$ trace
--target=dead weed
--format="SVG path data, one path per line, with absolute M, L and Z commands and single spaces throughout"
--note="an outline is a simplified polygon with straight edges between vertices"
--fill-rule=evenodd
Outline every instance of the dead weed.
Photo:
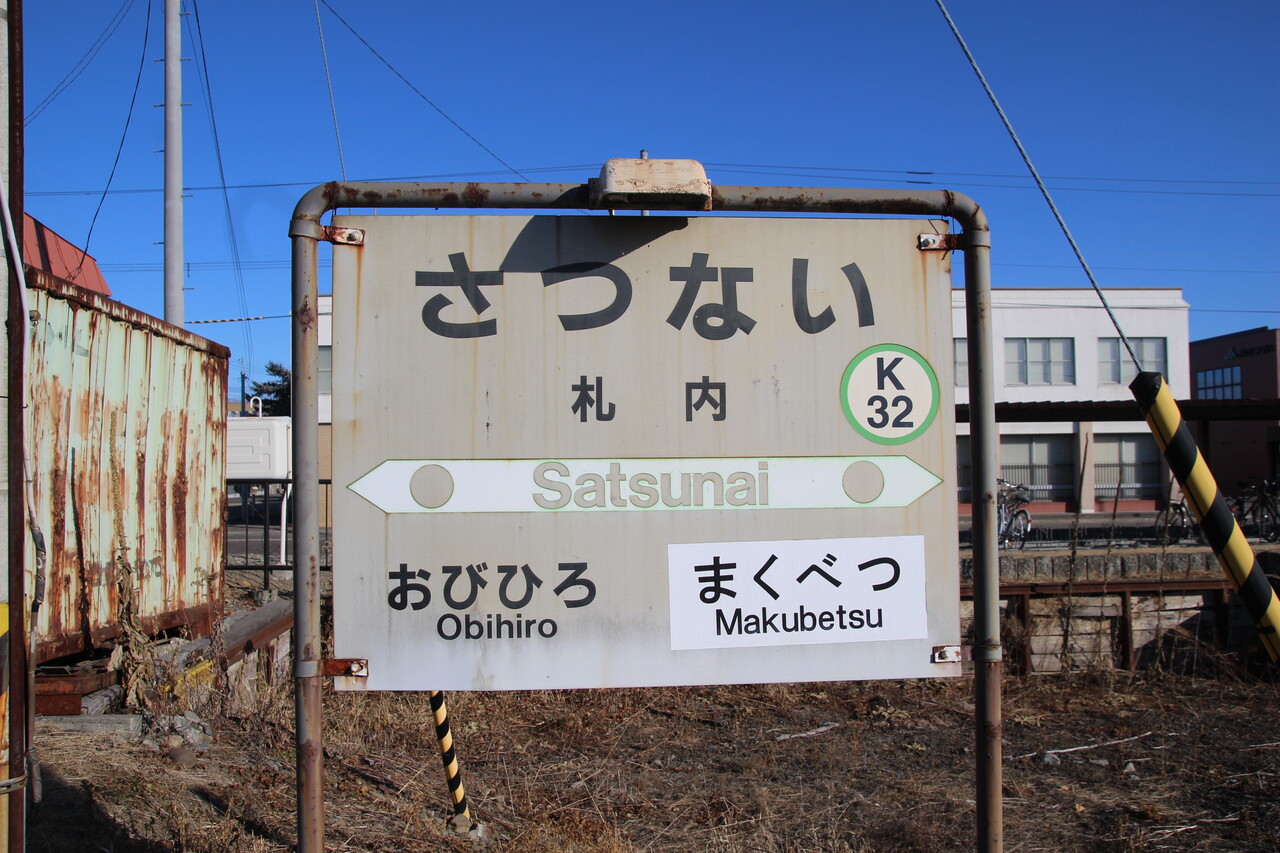
M 972 683 L 957 681 L 449 694 L 451 719 L 472 814 L 488 828 L 492 853 L 721 853 L 848 853 L 968 850 L 974 845 L 974 749 Z M 1280 830 L 1280 729 L 1273 715 L 1280 687 L 1222 671 L 1209 678 L 1111 673 L 1005 679 L 1005 837 L 1008 850 L 1274 850 Z M 260 692 L 256 707 L 218 723 L 218 740 L 192 769 L 179 770 L 141 744 L 39 729 L 38 746 L 48 771 L 50 795 L 32 824 L 33 851 L 289 851 L 294 837 L 292 699 L 287 688 Z M 473 851 L 477 844 L 445 826 L 450 811 L 426 694 L 327 694 L 325 698 L 326 849 L 337 851 Z

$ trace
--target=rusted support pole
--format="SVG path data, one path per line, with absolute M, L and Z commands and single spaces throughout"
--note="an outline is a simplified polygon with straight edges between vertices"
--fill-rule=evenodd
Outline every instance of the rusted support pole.
M 995 390 L 991 329 L 990 240 L 985 218 L 976 205 L 960 239 L 964 253 L 971 423 L 971 463 L 973 474 L 973 530 L 975 629 L 973 655 L 975 674 L 977 777 L 977 827 L 976 848 L 983 853 L 998 853 L 1003 849 L 1001 680 L 1003 653 L 1000 634 L 999 603 L 999 572 L 997 547 L 997 474 L 996 457 L 997 431 L 994 412 Z
M 34 629 L 34 620 L 29 621 L 26 605 L 31 592 L 27 586 L 27 527 L 24 452 L 25 445 L 24 374 L 27 335 L 25 322 L 17 322 L 24 312 L 22 261 L 23 229 L 15 228 L 12 238 L 18 249 L 5 249 L 10 256 L 7 271 L 7 369 L 6 388 L 7 460 L 6 483 L 9 496 L 7 510 L 8 552 L 6 609 L 8 619 L 6 644 L 7 672 L 0 674 L 8 682 L 7 713 L 1 723 L 7 730 L 0 737 L 7 745 L 5 759 L 9 766 L 0 779 L 25 774 L 35 753 L 30 751 L 34 718 L 33 666 L 29 654 L 29 629 Z M 7 4 L 8 104 L 7 200 L 10 224 L 24 222 L 25 174 L 23 0 L 12 0 Z M 27 788 L 21 788 L 4 796 L 6 819 L 0 835 L 0 850 L 18 853 L 25 850 Z
M 295 480 L 306 487 L 298 489 L 295 511 L 294 537 L 295 679 L 295 740 L 297 771 L 297 810 L 298 853 L 323 853 L 323 799 L 321 673 L 321 645 L 318 504 L 318 294 L 317 278 L 318 235 L 296 221 L 290 231 L 293 240 L 292 307 L 295 320 L 292 344 L 292 419 Z

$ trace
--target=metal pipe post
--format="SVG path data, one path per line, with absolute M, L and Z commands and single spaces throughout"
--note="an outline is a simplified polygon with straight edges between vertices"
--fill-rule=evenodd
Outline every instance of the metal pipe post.
M 181 327 L 184 323 L 184 301 L 182 272 L 184 251 L 182 181 L 181 50 L 181 23 L 180 0 L 165 0 L 164 15 L 165 30 L 164 123 L 164 245 L 163 255 L 164 321 Z
M 977 770 L 977 849 L 983 853 L 998 853 L 1002 848 L 1002 734 L 1001 701 L 1002 654 L 999 612 L 999 574 L 996 521 L 997 467 L 996 459 L 997 431 L 994 413 L 995 386 L 990 321 L 991 317 L 989 239 L 984 220 L 981 229 L 964 233 L 967 338 L 971 424 L 971 463 L 973 474 L 973 507 L 972 511 L 975 623 L 974 643 Z
M 27 564 L 24 450 L 24 433 L 26 324 L 18 321 L 24 312 L 21 269 L 22 232 L 12 235 L 17 247 L 17 264 L 11 262 L 7 271 L 7 376 L 6 380 L 7 470 L 8 505 L 7 509 L 8 547 L 5 605 L 9 619 L 7 643 L 8 672 L 0 675 L 8 681 L 7 735 L 8 745 L 8 770 L 1 778 L 27 773 L 33 727 L 29 725 L 34 709 L 34 694 L 28 690 L 28 627 L 26 569 Z M 24 223 L 24 113 L 23 0 L 10 0 L 7 4 L 8 93 L 9 145 L 4 162 L 12 223 Z M 25 850 L 27 788 L 22 788 L 6 796 L 6 824 L 0 842 L 4 851 Z
M 319 453 L 318 426 L 318 337 L 317 236 L 295 224 L 290 233 L 293 240 L 292 280 L 294 325 L 292 344 L 292 419 L 295 482 L 301 484 L 296 493 L 294 530 L 295 692 L 298 852 L 303 853 L 322 853 L 324 824 L 323 803 L 320 586 L 318 508 Z

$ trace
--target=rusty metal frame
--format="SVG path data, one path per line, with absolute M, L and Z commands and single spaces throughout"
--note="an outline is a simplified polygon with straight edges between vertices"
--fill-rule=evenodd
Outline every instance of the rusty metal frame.
M 320 222 L 324 214 L 337 208 L 460 209 L 483 208 L 597 210 L 592 200 L 592 180 L 586 184 L 428 183 L 332 182 L 313 187 L 296 204 L 289 232 L 292 242 L 292 388 L 295 495 L 294 545 L 297 816 L 298 853 L 320 853 L 324 847 L 321 681 L 324 671 L 321 649 L 318 501 L 318 242 L 349 242 Z M 712 188 L 711 212 L 866 214 L 955 218 L 963 230 L 953 239 L 919 247 L 927 251 L 959 250 L 964 253 L 969 370 L 973 488 L 975 636 L 974 641 L 977 766 L 977 850 L 996 853 L 1002 849 L 1001 650 L 995 504 L 996 496 L 994 385 L 992 362 L 989 230 L 985 214 L 970 197 L 948 191 L 899 191 L 883 189 L 725 186 Z M 684 209 L 655 200 L 645 205 L 653 209 Z

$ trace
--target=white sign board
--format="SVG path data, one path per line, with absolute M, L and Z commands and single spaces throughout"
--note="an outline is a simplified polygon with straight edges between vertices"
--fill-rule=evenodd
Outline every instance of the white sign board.
M 954 412 L 948 256 L 916 249 L 918 234 L 943 230 L 945 223 L 920 221 L 639 216 L 351 216 L 334 224 L 366 231 L 363 246 L 334 246 L 333 326 L 334 568 L 335 657 L 368 659 L 368 678 L 337 680 L 341 688 L 387 690 L 525 689 L 902 678 L 958 674 L 958 663 L 934 661 L 934 648 L 959 644 Z

